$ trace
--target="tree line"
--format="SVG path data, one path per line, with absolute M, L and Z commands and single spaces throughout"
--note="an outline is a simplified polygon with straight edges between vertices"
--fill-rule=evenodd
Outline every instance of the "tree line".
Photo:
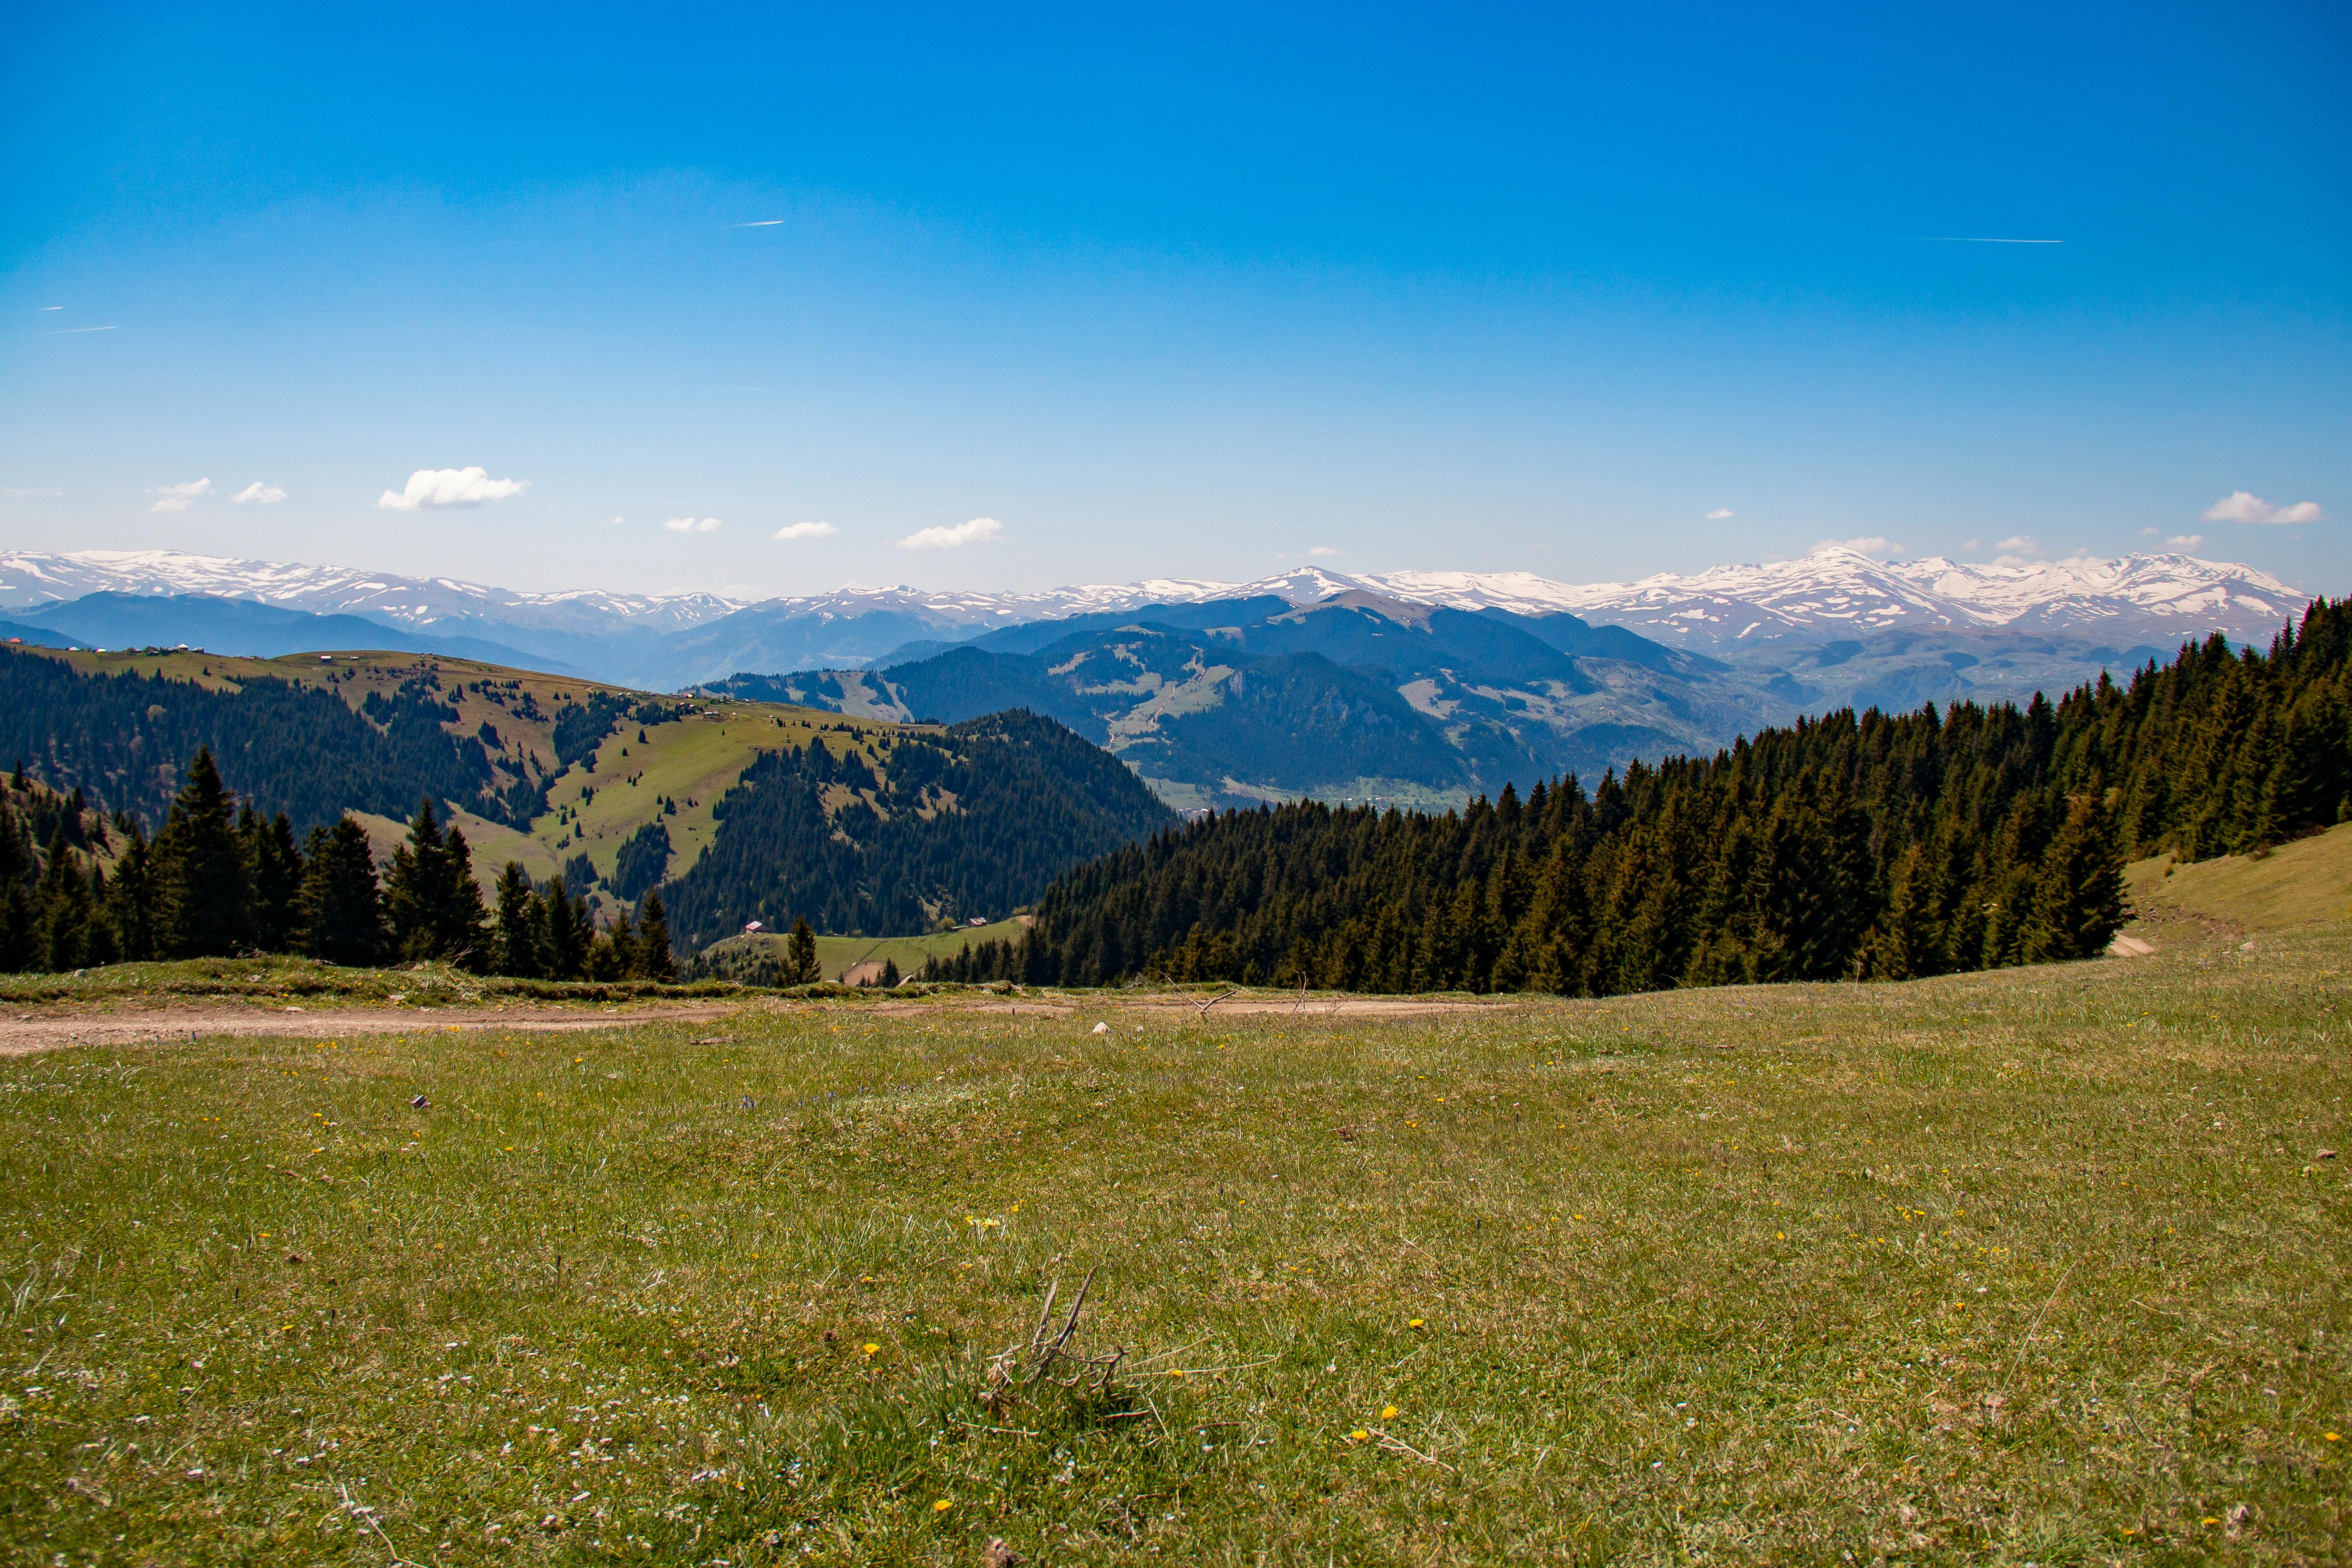
M 201 747 L 236 778 L 249 802 L 267 816 L 286 812 L 299 829 L 331 821 L 347 809 L 399 816 L 420 796 L 477 802 L 495 818 L 504 807 L 490 791 L 493 768 L 479 738 L 447 735 L 439 715 L 446 710 L 421 683 L 410 683 L 394 697 L 379 697 L 373 714 L 357 713 L 334 691 L 272 677 L 253 679 L 225 692 L 161 675 L 86 674 L 48 654 L 9 648 L 0 659 L 0 761 L 30 762 L 45 782 L 60 790 L 81 789 L 89 800 L 152 826 L 166 813 L 186 762 Z
M 634 922 L 625 910 L 599 930 L 584 896 L 572 894 L 562 877 L 538 887 L 516 862 L 503 867 L 492 904 L 484 900 L 462 831 L 441 825 L 429 798 L 416 808 L 405 840 L 380 867 L 362 823 L 347 812 L 298 838 L 287 811 L 265 817 L 250 798 L 240 804 L 226 787 L 209 748 L 199 747 L 152 838 L 128 813 L 99 814 L 79 792 L 64 796 L 26 778 L 21 767 L 0 793 L 0 971 L 64 971 L 110 963 L 288 952 L 348 967 L 437 960 L 477 973 L 556 979 L 675 979 L 673 943 L 658 893 L 648 892 Z M 47 848 L 37 848 L 32 828 L 47 823 Z
M 1332 808 L 1313 801 L 1224 814 L 1157 835 L 1068 873 L 1045 894 L 1026 936 L 932 962 L 925 978 L 1095 986 L 1138 975 L 1400 992 L 1460 988 L 1605 995 L 1684 985 L 1923 975 L 2092 956 L 2125 919 L 2121 864 L 2168 850 L 2185 860 L 2256 849 L 2352 817 L 2352 610 L 2319 600 L 2263 651 L 2236 652 L 2218 634 L 2119 685 L 2105 675 L 2052 702 L 1839 713 L 1759 733 L 1709 758 L 1680 758 L 1606 774 L 1589 793 L 1572 775 L 1438 816 Z

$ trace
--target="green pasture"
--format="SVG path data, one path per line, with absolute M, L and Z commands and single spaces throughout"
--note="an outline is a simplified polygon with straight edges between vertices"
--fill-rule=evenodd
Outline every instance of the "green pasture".
M 0 1546 L 20 1563 L 2325 1563 L 2352 1553 L 2344 1456 L 2352 1414 L 2352 1210 L 2345 1191 L 2352 926 L 2238 922 L 2168 904 L 2144 926 L 2153 955 L 1903 984 L 1736 988 L 1388 1014 L 1336 1012 L 1332 997 L 1254 1015 L 1161 994 L 940 996 L 913 1009 L 753 998 L 730 1017 L 534 1034 L 458 1010 L 396 1034 L 238 1038 L 0 1059 Z M 1034 1384 L 1017 1351 L 1091 1279 L 1066 1356 Z

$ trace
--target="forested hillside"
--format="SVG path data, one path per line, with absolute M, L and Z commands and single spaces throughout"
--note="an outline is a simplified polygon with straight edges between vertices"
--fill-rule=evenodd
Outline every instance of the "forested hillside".
M 776 706 L 719 700 L 685 702 L 464 661 L 373 653 L 256 660 L 152 649 L 106 653 L 14 650 L 0 657 L 0 767 L 22 758 L 0 825 L 0 968 L 288 949 L 347 962 L 423 954 L 529 976 L 630 967 L 653 900 L 677 895 L 705 938 L 803 916 L 837 934 L 915 935 L 1024 905 L 1063 871 L 1167 826 L 1174 818 L 1118 762 L 1046 718 L 1013 713 L 954 727 L 903 727 Z M 381 933 L 329 936 L 289 903 L 314 865 L 339 875 L 342 905 L 366 906 L 405 854 L 419 867 L 456 867 L 503 911 L 497 939 L 478 936 L 465 914 L 424 915 L 386 880 Z M 172 823 L 209 823 L 225 812 L 235 824 L 234 846 L 191 855 L 175 847 L 219 836 Z M 512 936 L 527 900 L 546 940 Z M 221 912 L 195 920 L 173 914 L 217 904 Z
M 1611 994 L 1685 984 L 1927 974 L 2095 954 L 2122 920 L 2121 862 L 2169 848 L 2188 859 L 2254 848 L 2352 816 L 2352 612 L 2323 600 L 2263 653 L 2235 653 L 2219 635 L 2119 686 L 2103 678 L 2057 703 L 1838 715 L 1759 734 L 1708 759 L 1682 758 L 1607 777 L 1589 794 L 1573 777 L 1441 817 L 1301 805 L 1222 815 L 1074 871 L 1045 894 L 1025 941 L 968 953 L 930 971 L 940 977 L 1094 985 L 1138 973 L 1402 991 L 1461 988 Z
M 1171 825 L 1174 817 L 1118 762 L 1048 718 L 1011 711 L 932 731 L 910 730 L 890 735 L 871 756 L 828 747 L 820 740 L 764 754 L 713 808 L 719 825 L 711 851 L 669 889 L 671 919 L 690 946 L 732 935 L 752 919 L 779 930 L 803 917 L 820 930 L 845 933 L 920 932 L 946 919 L 1000 916 L 1033 900 L 1062 871 Z
M 0 651 L 0 765 L 26 766 L 54 789 L 79 789 L 96 804 L 149 823 L 160 822 L 186 764 L 200 748 L 210 747 L 233 788 L 268 815 L 284 811 L 300 827 L 331 820 L 346 810 L 404 815 L 421 796 L 469 801 L 492 782 L 492 768 L 480 740 L 445 733 L 437 694 L 419 685 L 378 696 L 373 715 L 362 716 L 332 687 L 267 674 L 232 686 L 140 673 L 93 675 L 53 654 Z

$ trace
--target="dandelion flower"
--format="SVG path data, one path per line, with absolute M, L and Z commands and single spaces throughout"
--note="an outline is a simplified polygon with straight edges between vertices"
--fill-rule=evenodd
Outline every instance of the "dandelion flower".
M 1419 1329 L 1424 1326 L 1424 1320 L 1418 1317 L 1409 1319 L 1408 1327 L 1415 1329 Z
M 877 1355 L 881 1348 L 877 1343 L 867 1342 L 861 1347 L 864 1354 L 869 1357 Z
M 1380 1416 L 1384 1420 L 1392 1420 L 1400 1414 L 1398 1408 L 1392 1405 L 1383 1408 Z
M 949 1511 L 952 1506 L 951 1500 L 942 1498 L 936 1500 L 932 1505 L 932 1509 L 935 1513 L 943 1513 Z
M 2331 1443 L 2340 1441 L 2340 1435 L 2333 1431 L 2323 1433 L 2324 1440 Z
M 1349 1441 L 1361 1442 L 1369 1440 L 1370 1434 L 1366 1430 L 1358 1429 L 1349 1433 Z

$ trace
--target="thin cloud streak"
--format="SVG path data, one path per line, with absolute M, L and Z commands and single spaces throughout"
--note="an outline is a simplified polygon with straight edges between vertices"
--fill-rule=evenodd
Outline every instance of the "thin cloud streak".
M 1990 236 L 1928 236 L 1933 243 L 1966 243 L 2015 245 L 2044 245 L 2054 246 L 2067 243 L 2061 239 L 1999 237 Z
M 61 329 L 55 329 L 46 335 L 69 335 L 100 332 L 118 329 L 118 323 L 109 325 Z
M 740 228 L 745 228 L 769 226 L 777 226 L 782 225 L 786 220 L 778 219 L 774 220 L 761 220 L 740 223 L 730 225 Z

